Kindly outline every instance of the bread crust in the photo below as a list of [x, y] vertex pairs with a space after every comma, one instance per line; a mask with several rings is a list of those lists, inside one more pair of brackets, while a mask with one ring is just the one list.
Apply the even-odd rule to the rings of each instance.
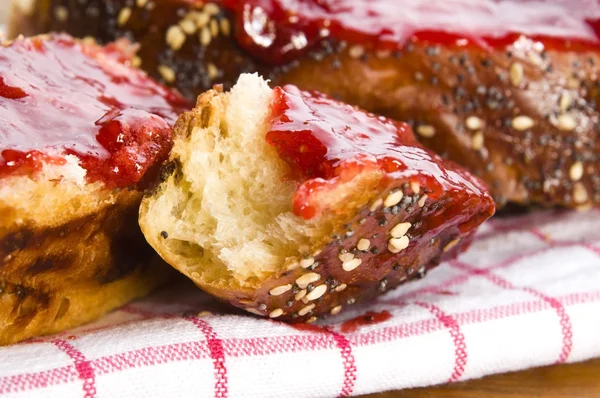
[[[27, 176], [1, 181], [0, 217], [3, 221], [0, 232], [0, 344], [9, 344], [35, 336], [57, 332], [89, 321], [131, 300], [145, 295], [170, 279], [170, 272], [145, 243], [136, 223], [138, 205], [141, 198], [141, 192], [123, 190], [115, 193], [103, 189], [73, 187], [67, 182], [32, 181]], [[32, 198], [22, 207], [12, 205], [12, 198]], [[9, 197], [6, 193], [7, 189], [13, 193]]]

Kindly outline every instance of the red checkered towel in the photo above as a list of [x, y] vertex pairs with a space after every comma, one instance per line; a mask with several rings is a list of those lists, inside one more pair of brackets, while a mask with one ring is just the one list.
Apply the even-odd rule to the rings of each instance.
[[[0, 395], [26, 397], [284, 397], [345, 396], [456, 381], [535, 366], [583, 360], [600, 355], [600, 211], [586, 213], [537, 213], [516, 218], [495, 219], [483, 226], [470, 248], [455, 261], [441, 265], [422, 280], [408, 284], [367, 305], [347, 305], [339, 316], [322, 322], [323, 331], [299, 330], [278, 322], [223, 312], [222, 307], [190, 286], [173, 288], [119, 310], [97, 323], [69, 332], [0, 349]], [[351, 333], [342, 333], [340, 326], [343, 321], [359, 316], [367, 311], [389, 311], [392, 317], [386, 321], [361, 328]], [[214, 313], [197, 316], [202, 310]]]

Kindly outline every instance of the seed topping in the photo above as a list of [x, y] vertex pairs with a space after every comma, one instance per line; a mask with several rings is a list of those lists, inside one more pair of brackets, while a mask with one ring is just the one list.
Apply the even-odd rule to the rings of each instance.
[[274, 296], [278, 296], [292, 289], [292, 285], [291, 284], [288, 284], [280, 286], [274, 288], [269, 291], [270, 295]]

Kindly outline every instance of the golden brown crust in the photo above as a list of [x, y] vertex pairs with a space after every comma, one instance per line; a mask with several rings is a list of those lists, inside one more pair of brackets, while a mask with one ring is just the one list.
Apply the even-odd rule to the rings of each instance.
[[31, 337], [56, 332], [85, 323], [131, 300], [145, 295], [169, 280], [170, 271], [145, 243], [136, 222], [141, 192], [125, 190], [112, 193], [98, 184], [79, 185], [69, 181], [32, 180], [27, 177], [14, 177], [0, 181], [0, 217], [3, 221], [0, 230], [0, 345], [13, 343]]
[[[291, 82], [303, 89], [317, 89], [345, 101], [399, 120], [408, 121], [423, 131], [422, 140], [428, 146], [463, 165], [486, 181], [500, 206], [507, 202], [583, 208], [600, 204], [600, 138], [600, 117], [598, 113], [600, 58], [596, 52], [557, 51], [551, 49], [540, 53], [526, 38], [504, 50], [485, 51], [475, 48], [450, 48], [417, 42], [396, 53], [371, 53], [351, 44], [326, 41], [306, 57], [283, 67], [272, 68], [239, 49], [231, 35], [233, 31], [224, 32], [221, 27], [228, 16], [223, 10], [211, 16], [218, 28], [215, 36], [210, 28], [203, 45], [199, 27], [189, 34], [168, 36], [167, 32], [173, 26], [183, 27], [189, 16], [205, 11], [201, 2], [190, 4], [182, 0], [156, 0], [154, 9], [130, 7], [132, 15], [126, 22], [118, 17], [127, 2], [121, 0], [110, 10], [97, 1], [88, 6], [101, 9], [100, 17], [83, 17], [83, 8], [65, 0], [40, 0], [38, 9], [25, 24], [14, 24], [26, 28], [37, 25], [37, 32], [52, 29], [66, 29], [76, 35], [96, 37], [104, 42], [125, 35], [141, 42], [141, 66], [154, 76], [165, 81], [158, 69], [161, 64], [173, 72], [174, 79], [166, 82], [174, 85], [189, 97], [199, 94], [218, 82], [230, 86], [241, 72], [259, 71], [279, 85]], [[44, 10], [66, 7], [78, 19], [58, 20], [48, 11], [44, 22]], [[479, 124], [477, 118], [484, 122], [481, 128], [470, 128]], [[106, 25], [98, 24], [97, 19], [111, 22]], [[152, 37], [145, 35], [148, 30], [154, 32]], [[225, 25], [233, 30], [231, 20]], [[526, 129], [531, 120], [534, 126]]]

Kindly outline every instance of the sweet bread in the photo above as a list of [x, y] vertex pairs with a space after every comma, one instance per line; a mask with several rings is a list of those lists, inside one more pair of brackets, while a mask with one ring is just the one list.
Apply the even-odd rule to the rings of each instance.
[[127, 66], [132, 53], [123, 43], [104, 47], [79, 42], [66, 35], [48, 35], [16, 40], [0, 46], [0, 247], [0, 345], [12, 343], [34, 336], [56, 332], [91, 320], [128, 301], [146, 294], [170, 279], [171, 272], [146, 243], [137, 224], [138, 208], [147, 178], [158, 172], [157, 165], [167, 157], [172, 144], [172, 126], [179, 112], [187, 108], [188, 102], [178, 95], [154, 82], [142, 72]]
[[343, 307], [385, 291], [409, 279], [418, 277], [460, 248], [460, 240], [469, 236], [477, 226], [494, 213], [494, 203], [483, 184], [459, 167], [442, 159], [417, 143], [409, 125], [371, 114], [318, 93], [304, 92], [293, 86], [271, 88], [257, 75], [244, 74], [229, 93], [211, 90], [199, 96], [196, 108], [183, 114], [176, 123], [174, 146], [162, 173], [164, 181], [143, 200], [140, 212], [140, 225], [148, 241], [164, 259], [195, 282], [200, 288], [252, 313], [290, 321], [310, 321], [328, 314], [337, 314]]
[[292, 83], [303, 89], [322, 91], [346, 102], [411, 124], [422, 142], [443, 156], [460, 163], [487, 182], [499, 207], [508, 202], [582, 208], [600, 204], [600, 149], [598, 108], [600, 64], [599, 49], [600, 5], [597, 1], [486, 0], [477, 2], [453, 1], [340, 0], [336, 1], [224, 0], [214, 2], [175, 0], [102, 1], [16, 0], [11, 27], [12, 34], [65, 30], [81, 37], [91, 36], [105, 42], [125, 36], [141, 44], [136, 63], [156, 78], [173, 85], [192, 98], [219, 82], [228, 88], [242, 72], [257, 71], [277, 85]]

